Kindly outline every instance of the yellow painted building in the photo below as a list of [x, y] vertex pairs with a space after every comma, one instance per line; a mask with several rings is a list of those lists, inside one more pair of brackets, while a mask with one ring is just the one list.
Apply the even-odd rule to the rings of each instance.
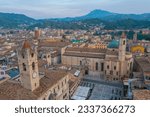
[[143, 54], [145, 50], [145, 48], [144, 47], [140, 45], [135, 45], [137, 46], [132, 46], [131, 49], [132, 54], [133, 53], [138, 53], [136, 52], [141, 53]]

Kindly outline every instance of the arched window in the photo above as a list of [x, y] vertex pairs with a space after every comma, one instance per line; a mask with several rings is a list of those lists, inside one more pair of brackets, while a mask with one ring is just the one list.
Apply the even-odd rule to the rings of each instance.
[[124, 46], [126, 42], [126, 41], [124, 39], [123, 44]]
[[109, 69], [109, 65], [107, 65], [107, 69]]
[[26, 71], [26, 67], [25, 63], [21, 64], [23, 65], [23, 70]]
[[32, 66], [32, 70], [35, 70], [35, 63], [33, 61]]
[[104, 63], [101, 63], [101, 71], [104, 71]]
[[95, 68], [97, 72], [98, 70], [98, 63], [96, 61], [96, 65]]
[[32, 52], [31, 57], [34, 57], [34, 53], [33, 54]]

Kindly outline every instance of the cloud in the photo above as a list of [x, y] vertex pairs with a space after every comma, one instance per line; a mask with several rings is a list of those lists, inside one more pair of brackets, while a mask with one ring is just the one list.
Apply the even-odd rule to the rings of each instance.
[[150, 12], [150, 6], [149, 8], [150, 1], [148, 0], [141, 0], [143, 1], [137, 0], [4, 0], [0, 0], [0, 11], [3, 12], [7, 12], [22, 13], [30, 16], [36, 18], [40, 18], [59, 17], [65, 17], [80, 16], [85, 14], [95, 9], [101, 9], [108, 10], [113, 12], [126, 13], [139, 13]]

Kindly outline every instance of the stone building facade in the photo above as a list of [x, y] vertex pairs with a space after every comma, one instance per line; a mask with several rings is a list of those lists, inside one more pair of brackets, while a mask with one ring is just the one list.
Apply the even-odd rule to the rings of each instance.
[[119, 47], [118, 49], [105, 49], [87, 48], [67, 47], [63, 48], [62, 51], [62, 64], [73, 66], [80, 66], [84, 67], [86, 75], [98, 77], [103, 78], [106, 80], [115, 80], [120, 81], [129, 76], [132, 71], [133, 63], [133, 58], [131, 53], [126, 52], [126, 36], [124, 33], [121, 35]]

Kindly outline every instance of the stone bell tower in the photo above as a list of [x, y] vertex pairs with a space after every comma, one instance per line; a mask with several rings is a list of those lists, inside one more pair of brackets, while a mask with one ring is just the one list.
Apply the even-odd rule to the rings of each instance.
[[120, 63], [120, 72], [119, 73], [121, 78], [123, 78], [125, 75], [127, 71], [126, 60], [125, 62], [126, 50], [126, 36], [124, 32], [123, 32], [120, 39], [119, 50], [119, 54], [118, 58]]
[[39, 76], [38, 66], [37, 55], [37, 48], [35, 47], [31, 47], [30, 43], [28, 42], [30, 41], [25, 40], [22, 47], [18, 52], [18, 59], [19, 67], [21, 75], [21, 85], [25, 88], [30, 90], [33, 91], [39, 87], [39, 79], [40, 81]]
[[124, 32], [123, 32], [121, 36], [119, 47], [119, 60], [121, 61], [125, 61], [126, 47], [126, 36]]

